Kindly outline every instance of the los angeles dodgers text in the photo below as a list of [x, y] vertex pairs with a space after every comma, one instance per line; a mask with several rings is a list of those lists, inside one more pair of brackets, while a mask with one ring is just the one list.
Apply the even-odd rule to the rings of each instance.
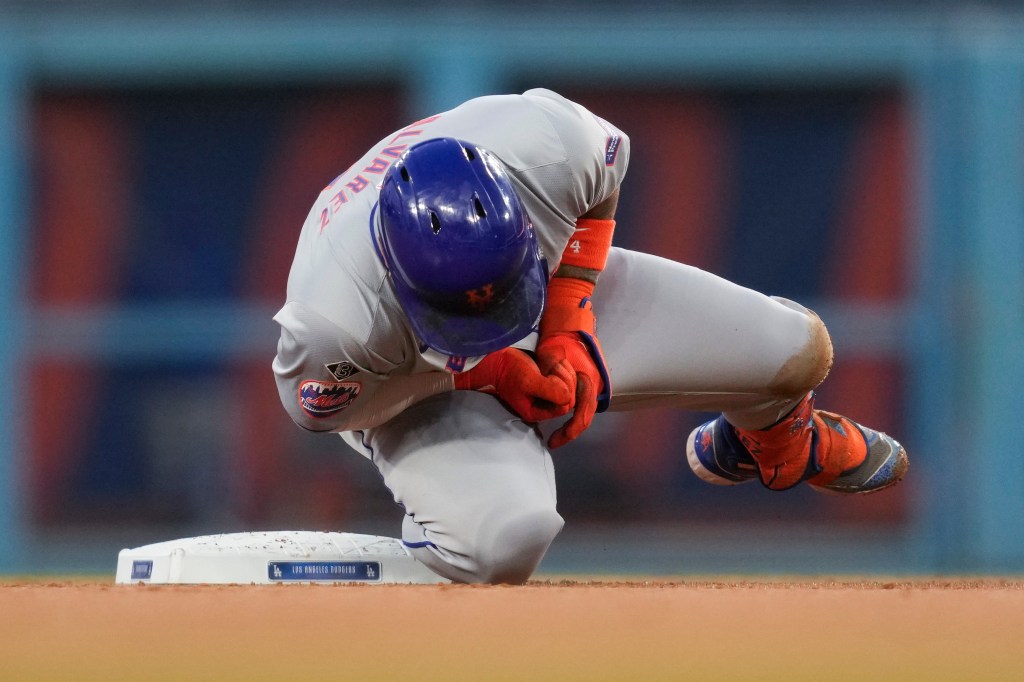
[[294, 568], [292, 572], [304, 575], [355, 575], [359, 572], [355, 566], [347, 565], [327, 564], [329, 565], [301, 565]]

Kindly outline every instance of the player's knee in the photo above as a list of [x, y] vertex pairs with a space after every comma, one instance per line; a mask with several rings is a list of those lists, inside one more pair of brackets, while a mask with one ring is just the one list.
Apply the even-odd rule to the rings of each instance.
[[[521, 584], [531, 576], [564, 523], [552, 505], [531, 510], [520, 509], [511, 515], [503, 506], [503, 512], [457, 532], [431, 534], [428, 541], [413, 540], [412, 555], [440, 576], [459, 583]], [[421, 538], [423, 529], [406, 516], [405, 538]]]
[[520, 584], [526, 581], [533, 573], [564, 524], [562, 517], [552, 508], [518, 513], [506, 518], [492, 527], [488, 536], [476, 549], [476, 569], [475, 582], [495, 584], [501, 583]]
[[816, 313], [796, 303], [780, 297], [772, 297], [777, 301], [795, 310], [805, 313], [808, 318], [809, 333], [807, 342], [798, 352], [787, 361], [776, 375], [771, 385], [772, 392], [784, 396], [794, 396], [803, 394], [819, 385], [826, 377], [833, 363], [833, 349], [829, 332]]

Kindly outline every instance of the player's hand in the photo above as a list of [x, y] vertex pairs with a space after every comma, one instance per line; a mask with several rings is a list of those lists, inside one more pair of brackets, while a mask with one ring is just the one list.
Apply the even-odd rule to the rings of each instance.
[[598, 396], [604, 389], [604, 382], [598, 367], [577, 333], [562, 332], [543, 336], [538, 344], [537, 351], [537, 363], [544, 374], [550, 376], [571, 377], [569, 386], [574, 396], [574, 410], [570, 419], [551, 435], [548, 445], [551, 449], [555, 449], [575, 439], [590, 426], [598, 406]]
[[488, 355], [471, 370], [454, 375], [455, 389], [480, 391], [493, 394], [526, 422], [534, 423], [566, 415], [572, 407], [575, 377], [565, 368], [543, 374], [536, 363], [525, 351], [509, 348]]

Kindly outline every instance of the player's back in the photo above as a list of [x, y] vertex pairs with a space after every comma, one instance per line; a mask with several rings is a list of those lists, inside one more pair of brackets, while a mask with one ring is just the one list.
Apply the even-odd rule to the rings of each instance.
[[[320, 193], [304, 224], [289, 279], [287, 300], [298, 302], [344, 329], [350, 338], [369, 347], [392, 370], [402, 365], [411, 366], [419, 349], [398, 304], [374, 242], [377, 217], [375, 209], [381, 181], [390, 165], [415, 143], [438, 137], [454, 137], [485, 147], [504, 163], [536, 230], [543, 254], [561, 254], [573, 229], [576, 217], [615, 188], [624, 173], [628, 150], [626, 138], [582, 107], [548, 90], [532, 90], [522, 95], [497, 95], [473, 99], [449, 111], [416, 122], [384, 137]], [[620, 157], [607, 155], [607, 148], [613, 134]], [[549, 270], [558, 264], [549, 257]]]

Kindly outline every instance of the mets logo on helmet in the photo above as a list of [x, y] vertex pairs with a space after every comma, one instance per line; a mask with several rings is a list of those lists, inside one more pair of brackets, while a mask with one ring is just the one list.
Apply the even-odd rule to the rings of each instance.
[[494, 297], [494, 287], [493, 283], [489, 283], [480, 288], [468, 290], [465, 293], [467, 297], [467, 302], [470, 306], [479, 311], [485, 310], [491, 303]]
[[361, 384], [357, 382], [329, 382], [314, 380], [308, 380], [301, 383], [298, 396], [300, 405], [305, 412], [315, 418], [324, 418], [348, 408], [356, 399], [361, 389]]

